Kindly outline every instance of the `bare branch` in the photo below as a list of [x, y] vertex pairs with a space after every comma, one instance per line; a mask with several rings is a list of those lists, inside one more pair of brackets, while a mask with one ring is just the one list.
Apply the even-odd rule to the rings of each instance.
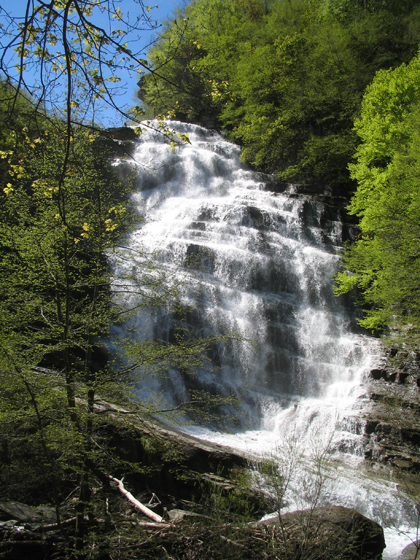
[[119, 490], [136, 509], [140, 511], [147, 516], [157, 523], [161, 524], [163, 522], [163, 518], [155, 513], [140, 502], [129, 492], [125, 488], [122, 480], [119, 480], [109, 475], [109, 479], [117, 484]]

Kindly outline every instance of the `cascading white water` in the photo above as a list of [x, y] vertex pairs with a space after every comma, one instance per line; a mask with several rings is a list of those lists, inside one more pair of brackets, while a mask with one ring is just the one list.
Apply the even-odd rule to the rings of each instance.
[[[140, 137], [134, 157], [139, 163], [139, 189], [134, 198], [139, 210], [147, 219], [145, 225], [131, 236], [129, 243], [158, 253], [163, 266], [189, 278], [183, 300], [184, 306], [190, 309], [189, 324], [202, 334], [238, 332], [256, 344], [238, 343], [231, 348], [218, 345], [212, 356], [222, 370], [197, 371], [196, 382], [199, 386], [224, 394], [233, 390], [242, 397], [244, 417], [242, 429], [235, 434], [224, 434], [205, 427], [188, 427], [189, 431], [200, 437], [245, 450], [252, 454], [276, 453], [293, 439], [302, 458], [291, 485], [290, 503], [298, 506], [307, 503], [311, 456], [328, 447], [331, 451], [326, 466], [327, 477], [320, 503], [333, 503], [356, 507], [360, 512], [388, 524], [387, 514], [398, 526], [410, 526], [412, 507], [399, 496], [394, 485], [368, 479], [356, 468], [363, 458], [363, 423], [357, 415], [363, 400], [362, 375], [378, 357], [379, 349], [376, 341], [357, 332], [351, 310], [332, 295], [332, 277], [339, 264], [338, 250], [342, 242], [342, 225], [334, 209], [313, 197], [297, 194], [291, 186], [283, 192], [273, 192], [274, 183], [266, 176], [247, 169], [239, 160], [239, 148], [215, 133], [193, 125], [170, 123], [179, 132], [188, 134], [192, 144], [181, 144], [173, 152], [161, 133], [150, 131]], [[172, 371], [168, 380], [152, 388], [164, 391], [169, 402], [176, 403], [188, 394], [188, 382], [180, 371]], [[159, 323], [143, 314], [144, 336], [161, 339], [169, 338], [174, 318], [164, 316]], [[394, 558], [398, 542], [391, 550], [385, 558]], [[197, 291], [190, 286], [199, 287], [199, 301], [193, 299]]]

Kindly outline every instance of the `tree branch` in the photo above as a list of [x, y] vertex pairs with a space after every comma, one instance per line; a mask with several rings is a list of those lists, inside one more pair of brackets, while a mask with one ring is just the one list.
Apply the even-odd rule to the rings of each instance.
[[125, 488], [122, 480], [119, 480], [109, 475], [108, 475], [110, 480], [117, 483], [119, 490], [135, 508], [140, 511], [154, 521], [159, 524], [163, 522], [163, 518], [155, 513], [145, 506], [140, 502], [129, 492]]

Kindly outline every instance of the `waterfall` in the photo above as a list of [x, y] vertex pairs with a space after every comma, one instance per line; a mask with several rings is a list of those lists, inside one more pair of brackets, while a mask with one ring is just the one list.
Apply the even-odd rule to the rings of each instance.
[[[270, 177], [251, 170], [240, 163], [240, 149], [216, 133], [194, 125], [172, 122], [177, 131], [189, 135], [190, 144], [180, 144], [173, 151], [161, 132], [150, 130], [139, 138], [134, 156], [138, 164], [138, 191], [132, 199], [147, 222], [129, 238], [129, 246], [156, 253], [163, 267], [186, 279], [181, 303], [186, 311], [184, 323], [204, 336], [234, 332], [246, 339], [229, 346], [218, 344], [211, 350], [215, 368], [200, 368], [193, 381], [198, 387], [223, 395], [233, 391], [241, 399], [242, 427], [233, 434], [222, 433], [208, 426], [191, 426], [185, 429], [197, 436], [261, 455], [269, 449], [273, 456], [293, 439], [302, 458], [291, 486], [290, 505], [300, 507], [309, 500], [302, 489], [311, 478], [310, 458], [329, 447], [326, 482], [320, 502], [350, 506], [383, 523], [404, 526], [412, 526], [412, 505], [399, 496], [392, 482], [373, 480], [365, 475], [362, 468], [364, 423], [359, 413], [364, 404], [363, 375], [378, 359], [380, 349], [376, 340], [361, 333], [357, 328], [354, 307], [333, 297], [332, 277], [339, 267], [339, 251], [344, 236], [338, 208], [326, 197], [303, 194], [291, 185], [279, 185]], [[143, 311], [137, 319], [146, 338], [169, 340], [177, 319], [172, 316]], [[170, 403], [177, 404], [187, 395], [192, 380], [181, 371], [171, 370], [164, 381], [151, 381], [150, 389], [163, 392]], [[398, 531], [394, 531], [388, 544], [388, 559], [398, 547]]]

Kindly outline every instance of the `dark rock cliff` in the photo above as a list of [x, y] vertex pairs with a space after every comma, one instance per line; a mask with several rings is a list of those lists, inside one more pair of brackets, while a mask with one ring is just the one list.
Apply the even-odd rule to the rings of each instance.
[[364, 414], [366, 422], [365, 431], [366, 440], [365, 455], [366, 461], [376, 468], [388, 468], [396, 475], [405, 478], [410, 475], [417, 475], [420, 471], [420, 371], [419, 356], [415, 353], [403, 352], [391, 349], [384, 354], [383, 362], [370, 371], [366, 383], [367, 395], [369, 399], [369, 404]]

